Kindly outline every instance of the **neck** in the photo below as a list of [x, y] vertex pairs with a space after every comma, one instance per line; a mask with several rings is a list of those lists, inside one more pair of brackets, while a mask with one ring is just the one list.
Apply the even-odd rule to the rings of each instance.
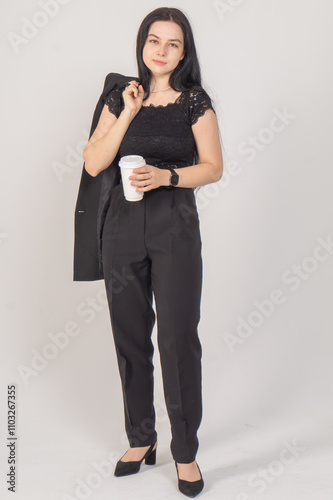
[[150, 89], [154, 91], [158, 91], [163, 90], [170, 86], [169, 79], [164, 77], [162, 78], [154, 77], [156, 78], [152, 78], [150, 84]]

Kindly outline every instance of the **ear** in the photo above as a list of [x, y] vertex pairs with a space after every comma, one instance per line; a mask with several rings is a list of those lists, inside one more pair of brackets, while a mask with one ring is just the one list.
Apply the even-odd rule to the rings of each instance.
[[181, 61], [185, 56], [185, 51], [184, 51], [180, 59]]

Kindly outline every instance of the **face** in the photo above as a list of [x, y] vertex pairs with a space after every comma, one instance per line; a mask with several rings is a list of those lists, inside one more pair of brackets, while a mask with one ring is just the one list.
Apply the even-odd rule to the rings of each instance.
[[[182, 28], [176, 23], [172, 21], [157, 21], [152, 23], [149, 29], [147, 39], [143, 49], [143, 60], [146, 66], [151, 70], [153, 74], [160, 75], [166, 75], [171, 74], [178, 65], [179, 61], [183, 59], [185, 55], [184, 48], [184, 40]], [[161, 61], [165, 64], [159, 64], [158, 61]]]

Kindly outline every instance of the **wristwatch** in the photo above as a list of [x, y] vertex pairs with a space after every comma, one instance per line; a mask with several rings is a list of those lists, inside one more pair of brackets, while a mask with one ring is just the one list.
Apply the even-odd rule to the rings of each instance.
[[171, 171], [170, 184], [168, 185], [173, 186], [177, 186], [179, 182], [179, 176], [172, 167], [168, 167], [168, 169]]

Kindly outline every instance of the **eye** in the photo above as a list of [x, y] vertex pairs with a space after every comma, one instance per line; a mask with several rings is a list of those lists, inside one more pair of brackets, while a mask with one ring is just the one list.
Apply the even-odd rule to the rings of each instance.
[[[174, 43], [170, 43], [170, 45], [176, 48], [178, 48], [178, 45]], [[154, 39], [150, 39], [149, 41], [151, 42], [155, 42], [158, 43], [158, 41]]]

